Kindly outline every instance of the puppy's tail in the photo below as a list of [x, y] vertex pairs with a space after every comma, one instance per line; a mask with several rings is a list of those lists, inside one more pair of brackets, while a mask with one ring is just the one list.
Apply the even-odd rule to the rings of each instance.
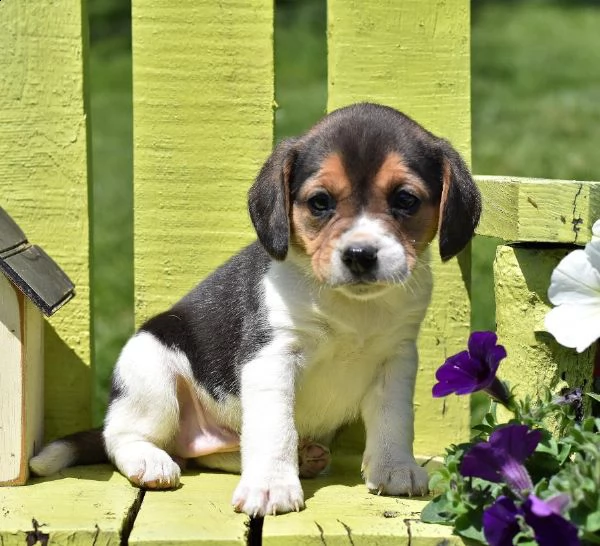
[[48, 476], [70, 466], [106, 463], [109, 459], [106, 452], [101, 427], [90, 430], [78, 432], [58, 439], [45, 446], [40, 453], [33, 457], [29, 463], [31, 471], [38, 476]]

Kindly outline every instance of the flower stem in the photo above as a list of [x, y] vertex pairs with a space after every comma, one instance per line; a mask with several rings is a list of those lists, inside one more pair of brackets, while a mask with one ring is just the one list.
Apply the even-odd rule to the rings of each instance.
[[512, 412], [515, 413], [516, 409], [514, 398], [510, 393], [505, 383], [497, 378], [496, 376], [489, 386], [485, 390], [492, 398], [503, 405]]

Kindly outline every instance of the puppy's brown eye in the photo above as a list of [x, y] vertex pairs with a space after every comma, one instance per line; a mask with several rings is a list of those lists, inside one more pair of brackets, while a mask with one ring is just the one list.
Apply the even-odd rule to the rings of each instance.
[[311, 196], [307, 201], [307, 205], [311, 213], [315, 216], [323, 216], [329, 214], [335, 210], [335, 201], [328, 193], [324, 192], [319, 192]]
[[401, 216], [413, 215], [418, 209], [421, 203], [420, 199], [416, 196], [408, 191], [403, 189], [398, 189], [390, 196], [390, 206], [392, 214], [396, 217]]

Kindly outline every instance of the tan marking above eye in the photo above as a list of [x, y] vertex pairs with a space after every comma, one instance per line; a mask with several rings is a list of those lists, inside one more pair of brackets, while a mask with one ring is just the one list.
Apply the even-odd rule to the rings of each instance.
[[314, 194], [321, 190], [325, 190], [333, 199], [337, 204], [349, 198], [352, 191], [352, 187], [339, 154], [333, 153], [325, 158], [322, 163], [320, 169], [303, 184], [298, 193], [296, 200], [297, 202], [304, 203]]
[[430, 191], [424, 181], [409, 168], [397, 152], [390, 152], [385, 159], [374, 178], [373, 194], [376, 199], [387, 199], [400, 187], [411, 193], [417, 197], [422, 201], [426, 201], [430, 199]]

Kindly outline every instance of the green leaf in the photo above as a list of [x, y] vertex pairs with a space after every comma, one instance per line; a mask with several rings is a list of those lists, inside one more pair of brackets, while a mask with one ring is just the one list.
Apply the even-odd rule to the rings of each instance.
[[586, 531], [592, 532], [596, 532], [600, 530], [600, 512], [593, 512], [587, 516], [585, 523], [585, 527]]
[[477, 541], [483, 544], [487, 544], [483, 533], [481, 520], [482, 516], [481, 512], [475, 512], [477, 513], [470, 512], [470, 513], [463, 515], [456, 519], [455, 526], [455, 531], [460, 535], [466, 538]]
[[445, 495], [439, 495], [430, 501], [424, 508], [421, 513], [421, 520], [426, 523], [434, 523], [439, 524], [452, 525], [455, 516], [452, 511], [450, 503]]
[[595, 393], [590, 392], [586, 392], [585, 394], [595, 400], [599, 402], [600, 402], [600, 395]]

